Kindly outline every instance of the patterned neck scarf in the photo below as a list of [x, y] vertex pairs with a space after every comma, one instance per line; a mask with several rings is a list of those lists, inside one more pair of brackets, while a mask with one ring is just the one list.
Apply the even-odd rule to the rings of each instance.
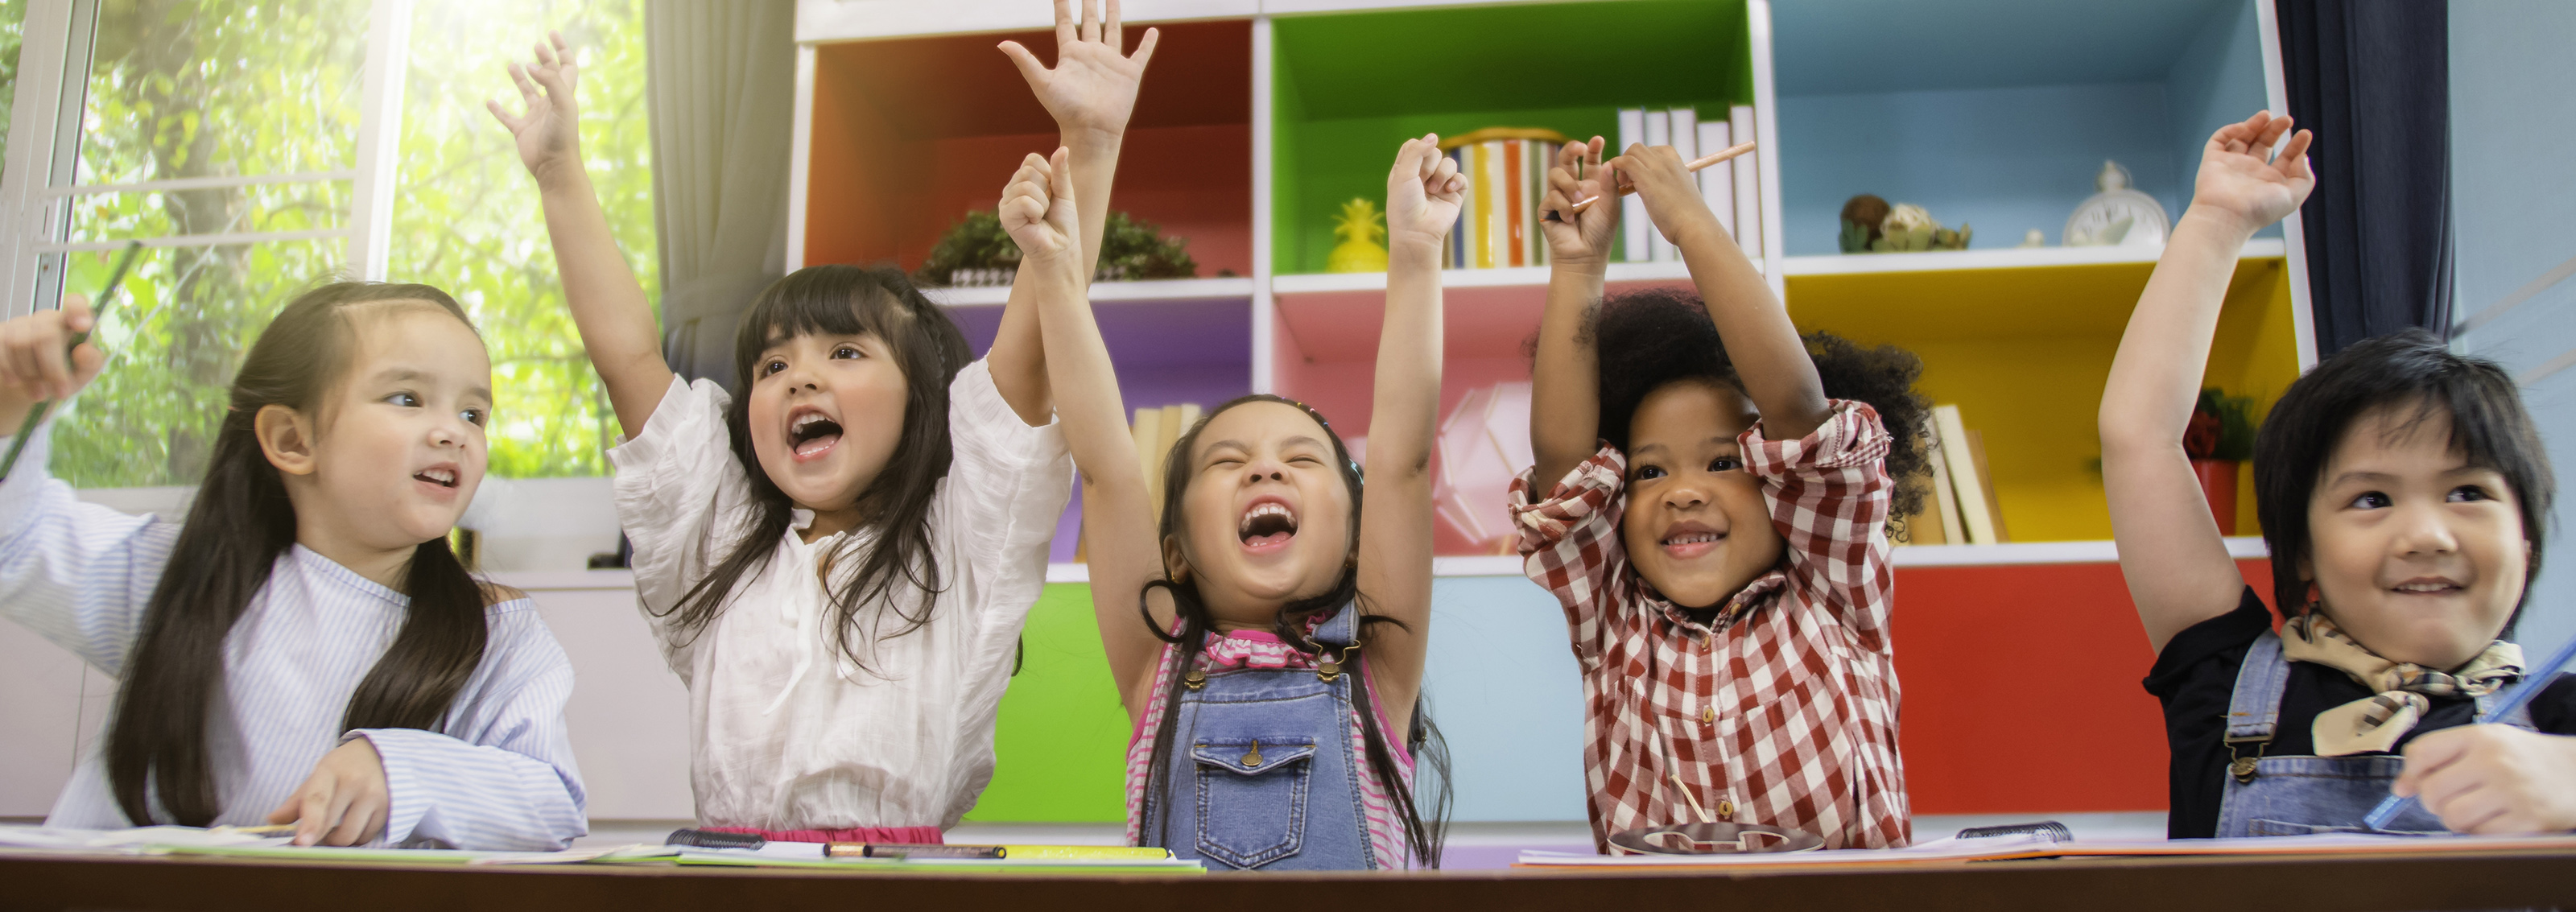
[[2320, 611], [2312, 609], [2284, 623], [2281, 639], [2285, 658], [2336, 668], [2377, 693], [2318, 713], [2311, 728], [2315, 754], [2322, 757], [2388, 751], [2419, 722], [2429, 706], [2428, 696], [2479, 697], [2494, 691], [2523, 673], [2521, 648], [2516, 644], [2498, 640], [2458, 669], [2446, 672], [2384, 659], [2352, 639]]

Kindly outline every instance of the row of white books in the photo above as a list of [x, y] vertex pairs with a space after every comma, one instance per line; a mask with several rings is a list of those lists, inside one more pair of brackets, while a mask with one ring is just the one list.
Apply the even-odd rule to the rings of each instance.
[[[1702, 118], [1696, 109], [1680, 108], [1665, 110], [1623, 109], [1618, 112], [1618, 151], [1635, 144], [1674, 147], [1686, 162], [1757, 138], [1753, 107], [1741, 105], [1730, 108], [1725, 119]], [[1758, 159], [1768, 151], [1757, 147], [1755, 151], [1701, 171], [1697, 175], [1703, 198], [1749, 258], [1763, 257]], [[1627, 262], [1679, 261], [1679, 251], [1651, 225], [1642, 199], [1634, 195], [1624, 198], [1622, 215], [1622, 258]]]

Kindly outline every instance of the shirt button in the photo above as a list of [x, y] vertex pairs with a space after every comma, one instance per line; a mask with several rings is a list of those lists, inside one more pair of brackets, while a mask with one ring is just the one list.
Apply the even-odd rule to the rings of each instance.
[[1728, 800], [1721, 800], [1718, 804], [1716, 810], [1718, 817], [1723, 820], [1731, 820], [1733, 814], [1735, 810], [1734, 804]]
[[1704, 724], [1708, 724], [1713, 723], [1718, 714], [1713, 705], [1704, 708], [1699, 715], [1700, 721]]

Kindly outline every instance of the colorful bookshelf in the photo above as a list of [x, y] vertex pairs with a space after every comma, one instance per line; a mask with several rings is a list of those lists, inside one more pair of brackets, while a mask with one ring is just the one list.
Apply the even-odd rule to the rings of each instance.
[[[1354, 196], [1382, 202], [1388, 157], [1403, 137], [1509, 125], [1615, 138], [1617, 109], [1752, 105], [1761, 143], [1762, 267], [1801, 327], [1914, 350], [1926, 363], [1921, 389], [1983, 433], [2010, 543], [1899, 548], [1899, 670], [1909, 689], [1906, 748], [1917, 813], [2138, 810], [2161, 806], [2161, 744], [2154, 705], [2135, 685], [2149, 658], [2119, 577], [2097, 470], [2096, 408], [2110, 357], [2158, 252], [2154, 247], [2013, 249], [2028, 227], [2052, 240], [2107, 158], [2178, 218], [2201, 139], [2220, 123], [2281, 100], [2268, 5], [2254, 0], [2014, 0], [1774, 2], [1753, 0], [1126, 0], [1131, 40], [1145, 24], [1163, 29], [1118, 176], [1116, 206], [1190, 239], [1200, 279], [1099, 284], [1092, 290], [1129, 404], [1214, 403], [1249, 390], [1278, 392], [1316, 404], [1346, 436], [1366, 434], [1384, 274], [1323, 272], [1339, 207]], [[1049, 6], [1039, 0], [802, 0], [790, 263], [889, 262], [914, 269], [942, 230], [969, 208], [988, 206], [1018, 156], [1053, 147], [1052, 126], [993, 44], [1010, 36], [1047, 55]], [[1553, 819], [1581, 811], [1555, 794], [1578, 745], [1580, 717], [1535, 719], [1481, 705], [1575, 706], [1554, 602], [1518, 577], [1519, 563], [1444, 526], [1437, 542], [1440, 622], [1486, 648], [1508, 641], [1565, 673], [1522, 674], [1439, 707], [1459, 761], [1460, 819]], [[1116, 819], [1115, 773], [1073, 789], [1015, 777], [1013, 758], [1122, 749], [1125, 718], [1113, 700], [1063, 700], [1066, 690], [1107, 692], [1072, 546], [1079, 505], [1067, 513], [1022, 678], [1003, 708], [1002, 770], [977, 819]], [[2297, 226], [2249, 244], [2231, 287], [2206, 382], [2269, 404], [2312, 358]], [[1529, 379], [1522, 345], [1537, 327], [1547, 270], [1521, 268], [1447, 270], [1445, 416], [1479, 386]], [[1862, 191], [1927, 206], [1940, 221], [1979, 229], [1969, 251], [1840, 256], [1833, 241], [1842, 200]], [[1997, 712], [1991, 692], [1946, 660], [1961, 654], [2062, 655], [2049, 691]], [[935, 290], [980, 348], [991, 338], [1004, 288]], [[1991, 762], [1993, 743], [2030, 743], [1998, 721], [2040, 716], [2073, 726], [2006, 769]], [[1614, 264], [1612, 291], [1689, 282], [1679, 262]], [[2259, 577], [2262, 551], [2247, 498], [2230, 549]], [[2100, 751], [2148, 758], [2082, 781], [2045, 771], [2095, 769]], [[1475, 660], [1444, 661], [1434, 648], [1435, 693]]]

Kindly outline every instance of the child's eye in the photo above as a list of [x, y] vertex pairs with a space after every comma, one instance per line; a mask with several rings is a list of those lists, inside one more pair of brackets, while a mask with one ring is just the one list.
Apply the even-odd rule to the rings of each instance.
[[2384, 509], [2393, 505], [2393, 500], [2383, 492], [2372, 491], [2361, 494], [2353, 499], [2349, 506], [2359, 509]]
[[834, 359], [853, 359], [865, 357], [863, 351], [854, 345], [843, 345], [836, 348], [833, 353]]
[[760, 370], [760, 374], [764, 377], [776, 374], [786, 368], [785, 361], [777, 359], [773, 359], [764, 363]]
[[2473, 502], [2492, 500], [2492, 496], [2481, 488], [2473, 485], [2464, 485], [2449, 492], [2445, 501], [2454, 503]]
[[469, 423], [479, 427], [485, 425], [487, 418], [485, 410], [477, 408], [469, 408], [460, 412], [460, 417]]
[[1637, 466], [1632, 472], [1632, 481], [1642, 481], [1663, 477], [1665, 473], [1663, 469], [1658, 466]]
[[423, 403], [417, 395], [407, 392], [398, 392], [385, 397], [384, 402], [404, 407], [419, 407]]
[[1708, 471], [1715, 473], [1731, 472], [1741, 468], [1742, 464], [1740, 460], [1734, 457], [1721, 456], [1714, 459], [1709, 464]]

